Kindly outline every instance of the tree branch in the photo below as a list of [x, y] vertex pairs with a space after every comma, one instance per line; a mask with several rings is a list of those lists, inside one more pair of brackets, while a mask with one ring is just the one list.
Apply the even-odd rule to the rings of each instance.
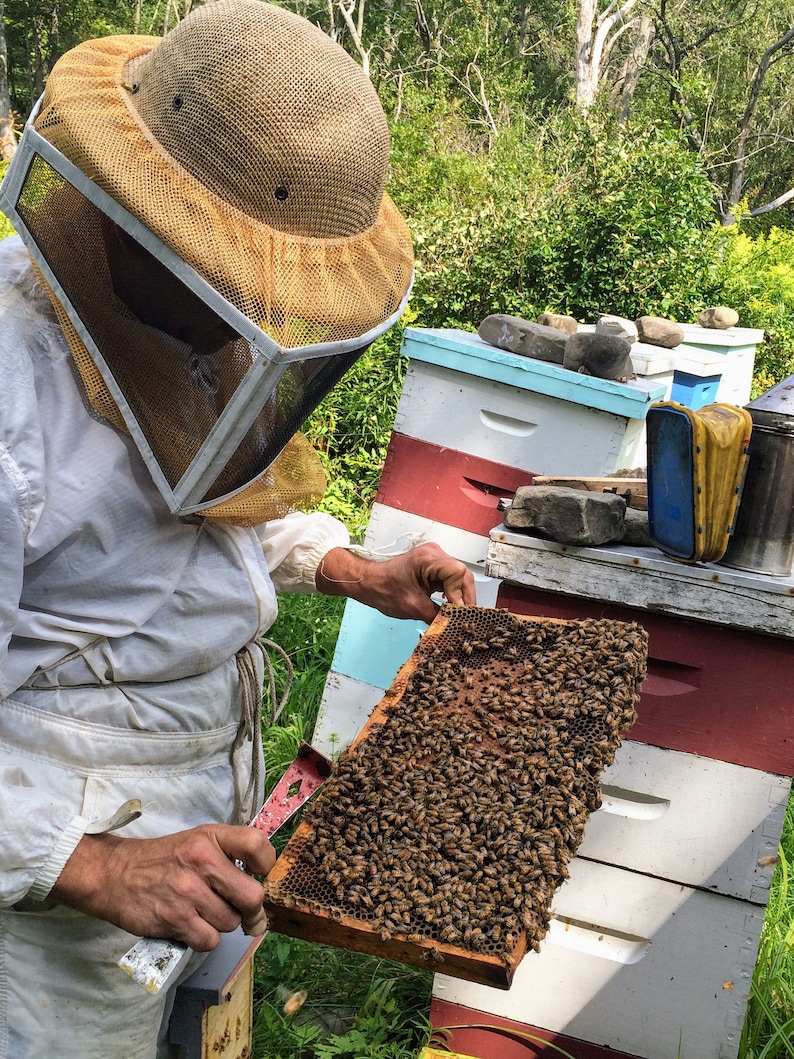
[[343, 17], [361, 62], [365, 75], [370, 76], [370, 57], [371, 49], [364, 49], [360, 28], [363, 23], [363, 14], [364, 0], [359, 0], [359, 15], [357, 24], [353, 19], [353, 13], [356, 8], [356, 0], [351, 0], [347, 3], [343, 0], [339, 0], [337, 6]]
[[772, 211], [783, 205], [794, 198], [794, 187], [771, 202], [761, 207], [757, 207], [749, 211], [749, 215], [752, 217], [758, 216]]
[[740, 123], [734, 162], [731, 168], [726, 198], [729, 211], [740, 201], [743, 186], [747, 154], [747, 145], [752, 123], [766, 76], [773, 59], [794, 40], [794, 25], [787, 32], [765, 50], [759, 62], [751, 84], [750, 91]]

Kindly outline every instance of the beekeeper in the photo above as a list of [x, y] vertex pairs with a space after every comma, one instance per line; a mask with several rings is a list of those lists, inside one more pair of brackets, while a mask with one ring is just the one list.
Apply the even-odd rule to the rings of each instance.
[[316, 456], [298, 431], [302, 422], [369, 344], [398, 320], [410, 288], [413, 258], [407, 227], [385, 192], [388, 131], [375, 91], [354, 61], [311, 23], [259, 0], [218, 0], [199, 7], [163, 40], [121, 35], [81, 44], [56, 63], [4, 182], [0, 203], [20, 235], [0, 243], [0, 863], [0, 1055], [9, 1059], [42, 1059], [51, 1052], [76, 1059], [151, 1059], [161, 1041], [172, 993], [150, 996], [116, 965], [136, 936], [169, 936], [205, 952], [236, 926], [262, 933], [261, 885], [233, 862], [263, 874], [273, 865], [274, 851], [261, 832], [245, 827], [262, 795], [259, 712], [264, 662], [256, 642], [276, 618], [276, 591], [320, 591], [351, 596], [397, 617], [433, 619], [435, 591], [454, 603], [474, 603], [473, 579], [465, 567], [431, 543], [379, 563], [354, 553], [343, 525], [326, 515], [300, 513], [323, 493], [324, 481]]

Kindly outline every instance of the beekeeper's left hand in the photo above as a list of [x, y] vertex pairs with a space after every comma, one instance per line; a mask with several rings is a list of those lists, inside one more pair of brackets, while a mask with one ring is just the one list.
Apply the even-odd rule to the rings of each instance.
[[388, 616], [403, 619], [417, 618], [430, 624], [439, 610], [430, 596], [439, 592], [448, 603], [456, 605], [476, 605], [476, 594], [473, 574], [463, 562], [450, 556], [434, 543], [426, 543], [383, 561], [367, 559], [343, 548], [332, 549], [324, 558], [317, 572], [316, 583], [318, 590], [329, 595], [343, 595], [375, 608]]

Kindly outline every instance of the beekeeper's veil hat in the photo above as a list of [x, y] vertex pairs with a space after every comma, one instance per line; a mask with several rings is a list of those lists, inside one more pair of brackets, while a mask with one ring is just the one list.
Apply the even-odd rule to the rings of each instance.
[[410, 288], [413, 261], [408, 228], [384, 190], [388, 161], [388, 130], [375, 90], [357, 63], [312, 23], [260, 0], [217, 0], [200, 6], [164, 38], [113, 36], [80, 44], [56, 63], [3, 184], [1, 206], [15, 221], [53, 295], [90, 402], [96, 411], [132, 435], [172, 510], [252, 524], [291, 509], [305, 493], [322, 491], [309, 447], [296, 431], [362, 350], [399, 318]]

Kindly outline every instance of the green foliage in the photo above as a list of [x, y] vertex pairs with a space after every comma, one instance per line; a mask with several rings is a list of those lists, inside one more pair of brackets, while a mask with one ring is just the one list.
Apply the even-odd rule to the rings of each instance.
[[14, 230], [9, 220], [4, 214], [0, 213], [0, 240], [14, 233]]
[[788, 809], [780, 844], [780, 862], [773, 876], [747, 1012], [740, 1047], [740, 1059], [791, 1059], [794, 1055], [794, 881], [794, 797]]
[[[319, 1059], [413, 1059], [429, 1039], [428, 1015], [432, 974], [362, 954], [306, 943], [270, 933], [257, 953], [255, 977], [257, 1014], [253, 1038], [253, 1059], [301, 1059], [308, 1054]], [[284, 1014], [284, 1000], [301, 990], [307, 993], [306, 1003], [293, 1015]]]
[[4, 0], [4, 16], [8, 55], [8, 82], [12, 104], [20, 116], [26, 116], [38, 96], [55, 61], [66, 51], [82, 41], [111, 33], [128, 32], [132, 29], [134, 0], [23, 0]]
[[595, 319], [598, 312], [609, 311], [631, 318], [650, 313], [689, 322], [709, 298], [716, 280], [718, 237], [713, 220], [713, 189], [697, 158], [685, 149], [677, 133], [665, 128], [637, 129], [624, 134], [612, 123], [593, 119], [573, 130], [563, 152], [564, 179], [553, 187], [544, 208], [545, 247], [537, 264], [546, 263], [544, 281], [555, 304], [579, 319]]
[[675, 133], [666, 129], [633, 130], [628, 136], [610, 122], [593, 118], [588, 122], [574, 121], [564, 113], [530, 134], [508, 129], [490, 152], [455, 149], [441, 156], [421, 149], [423, 129], [396, 128], [394, 196], [408, 217], [417, 250], [417, 280], [412, 307], [422, 325], [475, 327], [488, 313], [503, 312], [531, 319], [544, 310], [567, 312], [586, 322], [601, 312], [613, 312], [633, 318], [646, 313], [691, 321], [716, 290], [722, 234], [714, 225], [711, 185], [696, 157], [686, 150]]
[[[301, 740], [310, 740], [321, 701], [326, 676], [330, 668], [344, 608], [344, 598], [315, 594], [282, 595], [279, 599], [279, 617], [266, 635], [287, 653], [292, 670], [291, 674], [278, 652], [272, 649], [267, 653], [275, 675], [276, 701], [272, 703], [270, 689], [266, 690], [264, 706], [265, 722], [263, 737], [269, 790], [296, 755]], [[290, 692], [276, 724], [268, 724], [268, 717], [276, 711], [286, 689]]]
[[[14, 230], [9, 219], [0, 211], [0, 240], [14, 233]], [[0, 181], [3, 177], [7, 168], [7, 163], [1, 160], [0, 161]]]
[[402, 331], [409, 317], [389, 334], [373, 343], [312, 415], [303, 430], [319, 452], [327, 469], [329, 486], [321, 508], [344, 521], [354, 534], [363, 534], [378, 486], [407, 363], [399, 351]]
[[776, 382], [794, 373], [794, 232], [776, 228], [752, 238], [735, 227], [730, 229], [722, 264], [721, 284], [722, 298], [739, 312], [741, 326], [761, 328], [766, 332], [766, 338], [756, 357], [753, 397], [763, 392]]

